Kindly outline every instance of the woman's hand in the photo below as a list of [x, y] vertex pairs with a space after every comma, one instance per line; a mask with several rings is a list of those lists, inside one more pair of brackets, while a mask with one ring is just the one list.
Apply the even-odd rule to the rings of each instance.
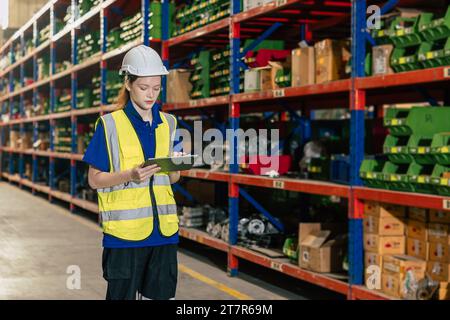
[[[175, 172], [170, 172], [169, 175], [170, 183], [173, 184], [178, 182], [180, 178], [180, 171], [173, 171]], [[172, 157], [178, 157], [182, 156], [187, 155], [187, 153], [181, 152], [173, 152], [172, 155]]]
[[130, 181], [136, 182], [139, 183], [143, 182], [148, 179], [156, 173], [160, 171], [162, 169], [155, 164], [145, 167], [139, 166], [134, 168], [130, 170]]

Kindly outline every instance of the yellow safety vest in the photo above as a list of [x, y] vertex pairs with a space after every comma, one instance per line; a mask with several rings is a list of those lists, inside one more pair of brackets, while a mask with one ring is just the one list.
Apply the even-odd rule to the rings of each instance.
[[[98, 201], [102, 222], [103, 232], [121, 239], [133, 241], [140, 241], [150, 236], [153, 230], [153, 206], [156, 206], [159, 220], [160, 231], [163, 236], [170, 237], [178, 231], [178, 222], [177, 209], [168, 173], [164, 172], [159, 172], [150, 179], [141, 183], [131, 182], [107, 188], [98, 189]], [[96, 123], [101, 120], [104, 128], [110, 164], [110, 172], [118, 172], [131, 169], [144, 162], [144, 153], [138, 137], [129, 119], [123, 110], [119, 110], [103, 116]], [[176, 118], [166, 113], [160, 112], [162, 123], [158, 125], [155, 131], [156, 148], [154, 157], [168, 157], [172, 152], [172, 143], [174, 139], [176, 124]], [[151, 193], [153, 191], [156, 203], [152, 202]]]

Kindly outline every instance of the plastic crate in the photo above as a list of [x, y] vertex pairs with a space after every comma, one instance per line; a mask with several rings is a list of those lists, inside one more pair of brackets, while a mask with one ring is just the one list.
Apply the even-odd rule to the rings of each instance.
[[450, 172], [450, 166], [446, 166], [440, 165], [439, 164], [435, 166], [432, 174], [431, 183], [434, 187], [438, 194], [444, 196], [450, 196], [450, 180], [449, 178], [445, 178], [444, 179], [443, 174], [447, 172]]
[[408, 144], [410, 137], [408, 136], [399, 136], [397, 137], [389, 134], [386, 138], [383, 146], [384, 154], [386, 154], [391, 162], [398, 164], [407, 164], [413, 161], [413, 159], [409, 152]]
[[394, 48], [391, 58], [391, 66], [395, 72], [403, 72], [415, 70], [422, 68], [422, 64], [419, 62], [418, 57], [419, 52], [423, 49], [422, 44], [403, 48]]
[[333, 155], [331, 156], [330, 167], [330, 181], [344, 184], [348, 184], [350, 180], [350, 160], [349, 156], [343, 155]]
[[437, 40], [432, 43], [427, 42], [422, 45], [420, 51], [418, 55], [418, 59], [421, 64], [424, 68], [434, 68], [436, 67], [450, 65], [450, 38], [443, 39]]
[[419, 32], [419, 26], [430, 20], [433, 14], [429, 13], [423, 13], [417, 17], [411, 18], [397, 17], [391, 24], [389, 31], [390, 38], [392, 42], [396, 48], [403, 48], [418, 45], [423, 41], [421, 36]]
[[419, 26], [419, 30], [424, 38], [428, 41], [432, 41], [444, 38], [450, 37], [450, 6], [449, 6], [444, 17], [438, 18], [433, 17]]
[[360, 169], [360, 177], [363, 181], [366, 186], [374, 188], [386, 188], [382, 171], [386, 162], [385, 160], [373, 159], [365, 159], [362, 163]]
[[409, 152], [414, 159], [414, 161], [420, 164], [426, 165], [435, 164], [435, 158], [431, 151], [432, 141], [433, 140], [432, 136], [422, 136], [414, 134], [410, 138], [408, 144], [408, 148]]
[[[450, 113], [450, 107], [411, 107], [404, 121], [406, 113], [400, 113], [397, 111], [388, 111], [386, 115], [386, 119], [389, 120], [391, 135], [400, 135], [405, 136], [409, 134], [417, 134], [423, 136], [433, 136], [437, 133], [444, 132], [450, 132]], [[393, 119], [398, 119], [396, 123]], [[403, 109], [394, 109], [398, 111]], [[396, 124], [394, 127], [393, 123]]]
[[442, 133], [438, 133], [434, 135], [431, 148], [431, 151], [434, 157], [436, 162], [442, 165], [450, 165], [450, 132], [446, 132]]
[[410, 172], [408, 180], [413, 184], [416, 192], [427, 193], [432, 194], [436, 193], [435, 187], [432, 183], [431, 180], [434, 173], [435, 165], [423, 165], [417, 164], [416, 169]]
[[388, 108], [386, 112], [384, 119], [384, 126], [390, 129], [390, 135], [399, 136], [408, 136], [412, 134], [411, 128], [407, 125], [406, 121], [411, 109], [399, 108]]
[[417, 164], [413, 162], [409, 164], [397, 164], [387, 161], [383, 168], [383, 176], [385, 184], [387, 188], [392, 190], [407, 191], [411, 192], [415, 191], [414, 185], [409, 182], [409, 176], [414, 173], [419, 169]]

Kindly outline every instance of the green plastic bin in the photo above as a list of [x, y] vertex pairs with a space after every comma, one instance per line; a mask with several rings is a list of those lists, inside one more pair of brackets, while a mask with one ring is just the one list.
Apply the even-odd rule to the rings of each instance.
[[420, 164], [427, 165], [435, 164], [436, 163], [434, 155], [433, 156], [431, 148], [432, 144], [433, 136], [423, 136], [414, 134], [409, 138], [408, 146], [409, 152], [416, 162]]
[[423, 44], [408, 47], [404, 48], [400, 48], [396, 47], [393, 51], [391, 58], [391, 66], [395, 72], [403, 72], [415, 70], [423, 68], [421, 64], [418, 59], [418, 55], [423, 49]]
[[388, 108], [386, 112], [384, 119], [384, 126], [390, 130], [390, 134], [396, 136], [408, 136], [412, 134], [412, 130], [406, 123], [407, 118], [411, 110], [412, 109], [398, 108]]
[[437, 40], [432, 43], [427, 42], [423, 44], [418, 55], [418, 59], [421, 64], [423, 68], [433, 68], [443, 66], [450, 65], [450, 38], [446, 38], [444, 39]]
[[383, 175], [384, 183], [387, 189], [394, 190], [411, 192], [415, 191], [414, 185], [409, 182], [409, 175], [418, 169], [416, 168], [417, 164], [413, 163], [407, 164], [396, 164], [388, 161], [385, 164], [382, 171]]
[[434, 16], [428, 21], [423, 23], [419, 26], [419, 30], [425, 40], [432, 41], [436, 40], [450, 37], [450, 6], [449, 6], [444, 16], [439, 18]]
[[438, 194], [444, 196], [450, 196], [450, 180], [449, 178], [445, 178], [444, 179], [443, 174], [447, 172], [450, 172], [450, 166], [445, 166], [437, 164], [434, 168], [431, 180], [431, 182]]
[[419, 25], [422, 25], [428, 21], [429, 21], [432, 16], [432, 13], [423, 13], [416, 17], [412, 18], [398, 17], [392, 22], [389, 30], [390, 38], [396, 48], [403, 48], [417, 45], [421, 44], [423, 40], [419, 32]]
[[409, 174], [409, 182], [413, 184], [416, 192], [426, 193], [431, 194], [435, 194], [436, 192], [435, 186], [432, 184], [431, 180], [433, 176], [435, 167], [434, 165], [422, 165], [418, 164], [415, 170]]
[[408, 136], [398, 136], [388, 135], [386, 138], [383, 146], [384, 154], [387, 155], [390, 161], [397, 164], [408, 164], [413, 161], [412, 157], [409, 153], [408, 144], [410, 137]]
[[362, 161], [360, 169], [360, 177], [363, 181], [366, 186], [374, 188], [386, 188], [386, 185], [384, 181], [384, 176], [382, 172], [386, 161], [384, 160], [366, 159]]
[[434, 135], [431, 148], [431, 151], [434, 157], [436, 162], [442, 165], [450, 165], [450, 132], [441, 132], [443, 133], [438, 133]]

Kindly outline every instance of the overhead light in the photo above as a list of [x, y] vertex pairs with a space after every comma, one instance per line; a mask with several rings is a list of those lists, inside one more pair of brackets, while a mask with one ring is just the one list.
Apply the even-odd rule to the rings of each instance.
[[3, 30], [8, 28], [9, 22], [9, 0], [0, 0], [0, 26]]

